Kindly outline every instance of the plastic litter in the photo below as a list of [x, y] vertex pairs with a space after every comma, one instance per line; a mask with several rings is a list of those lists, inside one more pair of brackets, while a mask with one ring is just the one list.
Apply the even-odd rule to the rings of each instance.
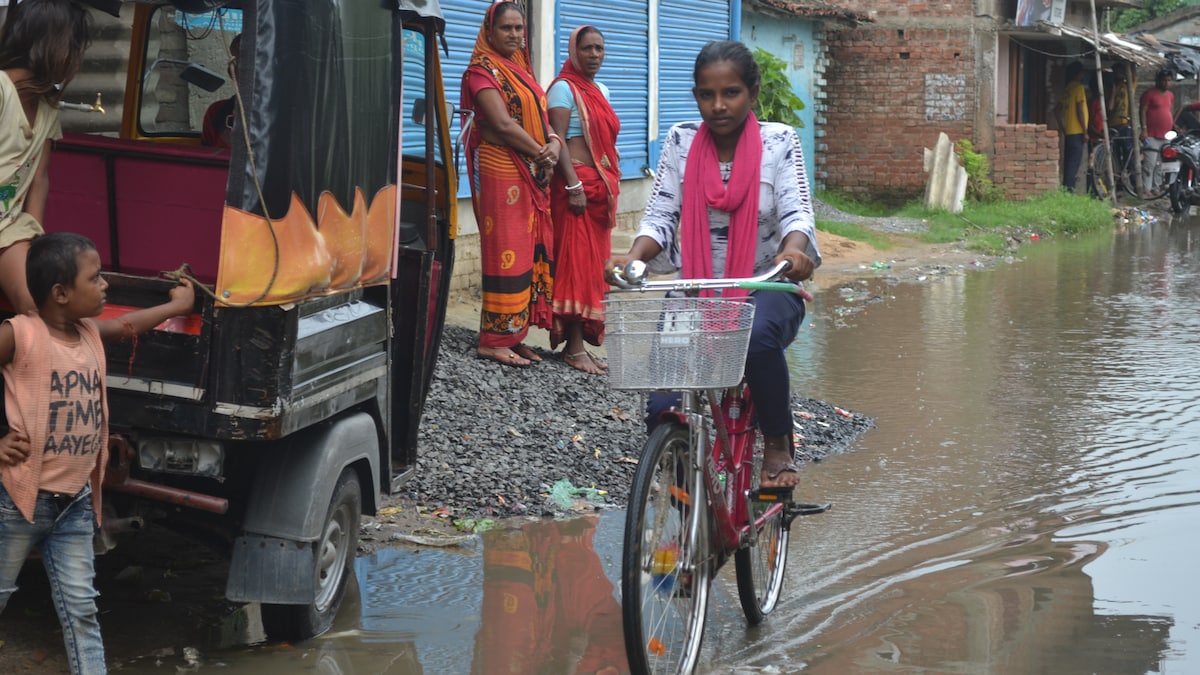
[[574, 486], [568, 479], [560, 479], [551, 488], [549, 497], [556, 505], [563, 509], [570, 509], [582, 501], [592, 504], [605, 504], [605, 496], [608, 492], [594, 488]]

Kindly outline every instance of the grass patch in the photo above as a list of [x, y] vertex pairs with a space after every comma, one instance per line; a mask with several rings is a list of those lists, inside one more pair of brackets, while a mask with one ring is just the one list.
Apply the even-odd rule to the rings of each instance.
[[866, 243], [878, 250], [886, 250], [892, 248], [893, 244], [891, 239], [887, 235], [860, 224], [825, 220], [817, 218], [816, 223], [817, 229], [858, 242]]
[[[847, 213], [869, 216], [896, 216], [926, 220], [929, 230], [918, 236], [921, 240], [932, 243], [963, 241], [969, 249], [996, 255], [1007, 249], [1009, 234], [1033, 232], [1046, 236], [1066, 236], [1113, 227], [1113, 217], [1110, 203], [1059, 190], [1022, 201], [967, 202], [961, 214], [929, 209], [919, 202], [913, 202], [898, 208], [867, 204], [850, 198], [839, 198], [833, 193], [820, 193], [819, 198]], [[855, 234], [847, 234], [823, 227], [823, 220], [818, 227], [856, 240], [876, 244]], [[855, 225], [869, 233], [870, 228]]]
[[890, 216], [896, 212], [896, 208], [877, 203], [860, 201], [843, 193], [830, 192], [819, 190], [814, 194], [821, 201], [845, 213], [862, 216], [877, 217]]

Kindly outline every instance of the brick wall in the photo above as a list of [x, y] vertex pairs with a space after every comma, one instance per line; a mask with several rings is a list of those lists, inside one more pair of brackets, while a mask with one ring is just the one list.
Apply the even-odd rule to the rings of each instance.
[[1060, 153], [1058, 132], [1047, 130], [1046, 125], [1017, 124], [1013, 125], [997, 125], [995, 129], [995, 151], [992, 163], [994, 183], [1004, 190], [1006, 198], [1015, 200], [1040, 195], [1057, 189], [1059, 184], [1059, 167]]
[[[975, 54], [970, 24], [933, 29], [913, 27], [909, 24], [886, 26], [881, 22], [852, 30], [830, 31], [825, 35], [829, 52], [823, 113], [821, 150], [816, 158], [818, 177], [828, 188], [875, 201], [905, 202], [924, 194], [925, 176], [923, 169], [924, 147], [932, 148], [943, 131], [954, 141], [964, 138], [975, 140], [973, 133], [978, 103]], [[943, 5], [907, 4], [907, 12], [916, 13], [916, 8], [943, 8]], [[957, 13], [970, 8], [946, 4]]]

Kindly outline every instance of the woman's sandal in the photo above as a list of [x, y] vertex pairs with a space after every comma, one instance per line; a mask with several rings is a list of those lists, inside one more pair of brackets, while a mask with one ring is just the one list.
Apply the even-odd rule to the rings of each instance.
[[[601, 364], [588, 352], [585, 350], [573, 354], [564, 352], [562, 355], [563, 360], [572, 367], [587, 374], [601, 375], [605, 373], [606, 366]], [[587, 365], [591, 366], [590, 370]]]
[[[766, 488], [793, 488], [799, 481], [799, 468], [794, 462], [772, 461], [764, 461], [762, 467], [762, 473], [767, 480], [760, 480], [760, 486]], [[796, 481], [791, 483], [781, 483], [777, 482], [780, 476], [785, 473], [790, 473], [796, 475]]]

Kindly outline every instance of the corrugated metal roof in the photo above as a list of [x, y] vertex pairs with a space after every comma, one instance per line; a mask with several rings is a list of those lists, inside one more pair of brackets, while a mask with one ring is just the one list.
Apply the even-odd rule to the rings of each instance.
[[801, 2], [790, 0], [746, 0], [746, 6], [753, 11], [757, 11], [787, 15], [803, 18], [838, 22], [853, 25], [862, 23], [875, 22], [873, 18], [866, 13], [815, 0], [809, 0]]

